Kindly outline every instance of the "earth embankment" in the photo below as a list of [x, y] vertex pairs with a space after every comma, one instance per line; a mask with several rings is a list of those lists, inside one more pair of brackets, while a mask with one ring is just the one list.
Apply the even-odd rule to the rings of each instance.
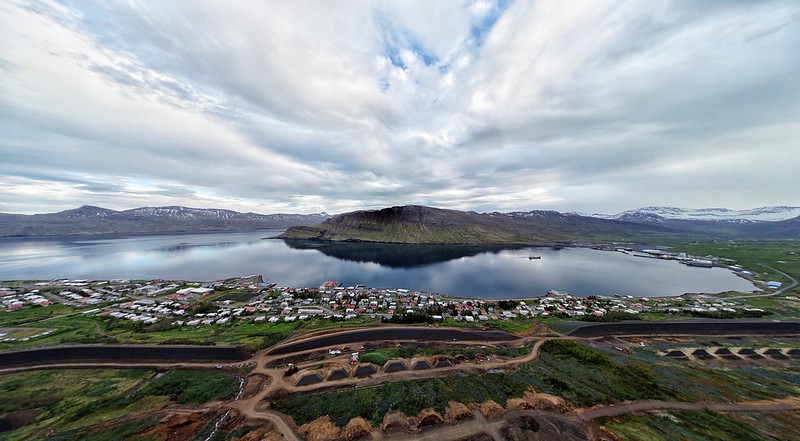
[[519, 337], [500, 331], [479, 331], [444, 328], [419, 328], [397, 327], [387, 327], [385, 328], [376, 328], [353, 331], [347, 331], [310, 338], [277, 346], [268, 352], [272, 355], [279, 355], [316, 349], [336, 345], [342, 345], [360, 342], [375, 341], [409, 340], [426, 341], [516, 341]]
[[246, 359], [248, 355], [234, 347], [210, 346], [146, 346], [112, 345], [97, 346], [87, 345], [85, 346], [67, 346], [0, 353], [0, 368], [9, 368], [21, 366], [53, 364], [73, 362], [120, 362], [143, 363], [147, 362], [166, 363], [217, 362], [238, 362]]
[[755, 322], [733, 321], [688, 321], [684, 322], [632, 322], [595, 324], [582, 326], [571, 331], [568, 335], [575, 337], [596, 337], [618, 335], [796, 335], [800, 334], [800, 322]]

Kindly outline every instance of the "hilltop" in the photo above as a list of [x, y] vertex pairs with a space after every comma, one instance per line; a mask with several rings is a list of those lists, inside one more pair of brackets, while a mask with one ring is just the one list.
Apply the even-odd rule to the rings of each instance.
[[414, 205], [407, 205], [368, 211], [359, 211], [338, 215], [324, 221], [317, 225], [292, 227], [277, 237], [285, 239], [312, 239], [330, 241], [353, 241], [399, 243], [458, 244], [544, 244], [580, 240], [625, 239], [635, 235], [668, 233], [672, 230], [657, 226], [647, 226], [623, 221], [602, 219], [573, 214], [565, 214], [552, 211], [539, 211], [508, 213], [476, 213]]

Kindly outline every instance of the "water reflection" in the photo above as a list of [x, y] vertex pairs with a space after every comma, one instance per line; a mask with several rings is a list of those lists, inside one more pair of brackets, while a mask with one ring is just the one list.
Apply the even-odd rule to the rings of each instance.
[[233, 247], [239, 245], [238, 243], [234, 242], [226, 241], [228, 242], [205, 243], [197, 244], [193, 244], [184, 242], [174, 245], [167, 246], [158, 248], [154, 251], [161, 252], [180, 252], [188, 250], [194, 248], [202, 247], [219, 248], [224, 248]]
[[353, 262], [369, 262], [391, 268], [416, 268], [486, 253], [496, 254], [504, 250], [524, 248], [520, 246], [435, 245], [417, 244], [383, 244], [356, 242], [330, 242], [284, 239], [285, 244], [293, 249], [304, 250], [315, 250], [333, 258]]
[[[361, 283], [376, 287], [397, 287], [469, 297], [525, 297], [540, 296], [553, 289], [578, 295], [621, 294], [648, 296], [678, 295], [687, 292], [718, 292], [730, 290], [751, 291], [753, 285], [723, 269], [688, 268], [675, 262], [639, 258], [618, 253], [572, 248], [563, 249], [514, 247], [458, 246], [306, 242], [261, 239], [281, 233], [256, 232], [107, 238], [0, 239], [0, 280], [73, 278], [88, 279], [128, 278], [133, 279], [165, 279], [205, 281], [250, 274], [261, 274], [266, 279], [284, 286], [318, 286], [326, 280], [338, 280], [349, 286]], [[541, 256], [541, 260], [528, 260], [531, 255]]]

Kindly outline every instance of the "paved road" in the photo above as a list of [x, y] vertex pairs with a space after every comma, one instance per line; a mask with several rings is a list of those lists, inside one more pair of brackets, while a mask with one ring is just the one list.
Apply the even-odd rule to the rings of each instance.
[[769, 269], [779, 273], [790, 279], [791, 283], [788, 285], [779, 289], [774, 292], [766, 294], [757, 294], [740, 296], [730, 297], [725, 297], [724, 300], [735, 299], [742, 299], [763, 297], [767, 297], [776, 296], [782, 294], [786, 291], [798, 286], [798, 282], [795, 278], [788, 274], [782, 271], [772, 267], [766, 265], [760, 264]]
[[800, 322], [792, 321], [773, 322], [769, 321], [719, 321], [712, 321], [654, 322], [628, 322], [593, 324], [579, 327], [567, 334], [572, 337], [594, 337], [615, 335], [620, 336], [686, 335], [696, 336], [711, 335], [800, 335]]

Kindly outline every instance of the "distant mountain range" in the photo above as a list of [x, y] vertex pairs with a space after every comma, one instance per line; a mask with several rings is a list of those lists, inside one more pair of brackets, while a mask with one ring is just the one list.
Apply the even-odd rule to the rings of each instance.
[[642, 225], [663, 227], [677, 232], [690, 233], [721, 238], [784, 239], [800, 239], [800, 207], [782, 206], [764, 207], [747, 210], [732, 210], [720, 208], [687, 209], [671, 207], [647, 207], [611, 215], [592, 214], [593, 217], [637, 223]]
[[358, 211], [334, 216], [317, 225], [292, 227], [278, 237], [288, 239], [312, 239], [328, 241], [349, 241], [428, 244], [548, 244], [560, 242], [568, 243], [578, 240], [600, 240], [612, 237], [619, 239], [648, 234], [668, 234], [670, 230], [657, 226], [647, 226], [636, 223], [548, 211], [515, 212], [511, 213], [481, 213], [442, 209], [412, 205], [369, 211]]
[[175, 206], [159, 207], [144, 207], [121, 211], [112, 210], [93, 206], [83, 206], [79, 208], [56, 213], [28, 215], [12, 214], [0, 214], [0, 237], [19, 236], [48, 236], [102, 234], [143, 234], [222, 231], [226, 232], [265, 229], [281, 229], [299, 225], [311, 225], [319, 223], [331, 217], [325, 213], [305, 215], [301, 214], [270, 214], [240, 213], [235, 211], [218, 209], [199, 209]]
[[661, 222], [671, 220], [686, 220], [713, 221], [742, 223], [749, 222], [782, 221], [791, 219], [800, 216], [800, 207], [782, 206], [764, 207], [746, 210], [733, 210], [722, 208], [687, 209], [672, 207], [648, 207], [626, 211], [613, 215], [593, 214], [589, 216], [603, 218], [639, 222]]
[[[735, 221], [733, 215], [719, 220], [691, 219], [692, 210], [650, 208], [623, 213], [615, 216], [595, 216], [547, 211], [478, 213], [411, 205], [368, 211], [358, 211], [334, 216], [317, 225], [292, 227], [278, 237], [286, 239], [310, 239], [326, 241], [339, 241], [434, 244], [549, 244], [563, 242], [617, 240], [646, 240], [650, 238], [679, 236], [750, 239], [800, 239], [800, 216], [774, 221], [742, 219]], [[752, 218], [760, 210], [763, 216], [786, 217], [791, 215], [793, 207], [776, 207], [746, 211]], [[712, 216], [731, 211], [717, 209], [705, 211], [707, 216]], [[675, 218], [665, 217], [669, 213], [684, 216]]]
[[198, 209], [174, 206], [160, 207], [144, 207], [121, 211], [89, 206], [55, 213], [30, 215], [0, 214], [0, 237], [19, 236], [47, 236], [109, 234], [146, 234], [219, 231], [223, 232], [289, 228], [280, 238], [331, 241], [436, 244], [545, 244], [613, 240], [641, 241], [658, 237], [690, 236], [701, 238], [758, 239], [800, 239], [800, 207], [769, 207], [738, 211], [717, 208], [696, 210], [668, 207], [648, 207], [612, 215], [565, 213], [545, 211], [479, 213], [409, 205], [375, 210], [359, 211], [332, 216], [326, 213], [310, 214], [257, 214], [218, 209]]

